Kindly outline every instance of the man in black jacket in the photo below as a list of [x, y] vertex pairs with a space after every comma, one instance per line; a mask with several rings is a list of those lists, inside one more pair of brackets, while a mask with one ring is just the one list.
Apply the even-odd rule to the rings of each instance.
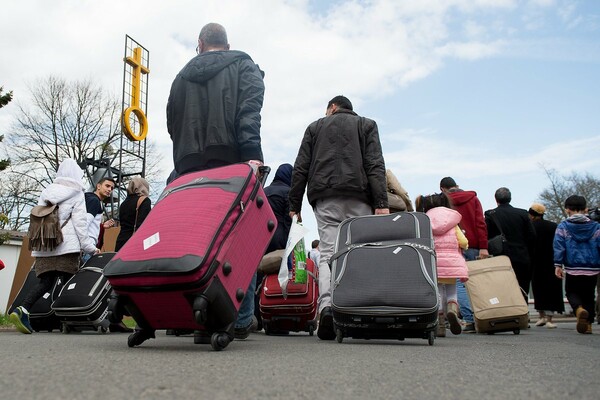
[[310, 124], [306, 130], [295, 162], [290, 193], [290, 217], [297, 215], [300, 222], [303, 193], [306, 187], [309, 202], [313, 208], [319, 231], [321, 256], [319, 266], [319, 307], [320, 317], [317, 335], [322, 340], [333, 340], [335, 337], [331, 307], [330, 272], [328, 261], [333, 252], [339, 223], [348, 218], [363, 215], [389, 213], [386, 190], [385, 165], [378, 133], [377, 124], [373, 120], [358, 116], [353, 110], [351, 102], [345, 96], [335, 96], [327, 105], [326, 116]]
[[260, 112], [263, 104], [264, 92], [263, 73], [247, 53], [230, 49], [225, 28], [217, 23], [210, 23], [202, 28], [198, 41], [198, 54], [179, 72], [172, 85], [167, 107], [167, 128], [173, 142], [173, 154], [175, 170], [179, 174], [253, 160], [263, 163], [260, 134], [261, 119]]
[[523, 289], [525, 299], [527, 302], [532, 273], [531, 268], [531, 257], [535, 247], [536, 233], [526, 210], [514, 207], [509, 204], [511, 200], [511, 193], [509, 189], [505, 187], [500, 187], [495, 193], [495, 199], [497, 204], [497, 208], [485, 212], [485, 218], [487, 227], [488, 239], [503, 233], [506, 239], [503, 248], [502, 254], [509, 257], [520, 287]]
[[[175, 169], [169, 179], [185, 173], [224, 166], [239, 162], [248, 162], [256, 171], [263, 162], [260, 134], [261, 119], [260, 112], [263, 104], [264, 90], [263, 73], [247, 53], [230, 49], [225, 28], [218, 23], [209, 23], [202, 28], [198, 40], [198, 53], [177, 75], [172, 85], [167, 106], [167, 128], [173, 142], [173, 157]], [[240, 308], [234, 334], [236, 339], [245, 339], [251, 330], [256, 329], [257, 322], [254, 316], [254, 293], [256, 282], [255, 274]], [[199, 338], [201, 342], [210, 338]]]

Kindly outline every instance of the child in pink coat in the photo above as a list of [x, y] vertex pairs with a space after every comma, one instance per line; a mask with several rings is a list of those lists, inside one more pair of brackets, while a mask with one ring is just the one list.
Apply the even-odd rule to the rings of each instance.
[[417, 211], [424, 212], [430, 217], [436, 254], [438, 283], [438, 287], [440, 295], [440, 315], [438, 329], [438, 337], [445, 337], [445, 319], [449, 324], [451, 332], [456, 335], [460, 334], [462, 330], [458, 316], [458, 309], [456, 285], [457, 278], [464, 282], [468, 279], [468, 269], [461, 249], [467, 249], [468, 241], [458, 225], [462, 217], [460, 213], [452, 209], [450, 198], [443, 193], [426, 196], [419, 196], [415, 203]]

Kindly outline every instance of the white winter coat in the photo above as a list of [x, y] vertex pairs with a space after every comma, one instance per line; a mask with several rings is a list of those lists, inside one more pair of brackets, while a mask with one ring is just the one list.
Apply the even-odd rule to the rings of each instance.
[[71, 217], [62, 230], [64, 241], [56, 248], [52, 251], [32, 251], [32, 257], [46, 257], [55, 256], [72, 253], [78, 253], [82, 250], [86, 253], [94, 253], [96, 249], [95, 243], [88, 233], [87, 213], [85, 203], [83, 188], [80, 184], [75, 183], [67, 179], [56, 178], [54, 182], [44, 189], [41, 193], [38, 205], [46, 205], [48, 201], [59, 206], [59, 218], [61, 226], [70, 215]]

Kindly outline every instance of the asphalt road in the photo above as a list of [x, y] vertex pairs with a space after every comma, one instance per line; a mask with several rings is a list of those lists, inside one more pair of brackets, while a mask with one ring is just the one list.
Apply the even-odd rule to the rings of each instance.
[[600, 399], [600, 326], [595, 323], [593, 335], [576, 334], [574, 322], [561, 322], [556, 330], [534, 327], [517, 335], [506, 333], [492, 335], [470, 334], [440, 338], [430, 347], [425, 340], [386, 341], [345, 339], [343, 343], [321, 341], [306, 334], [272, 337], [259, 333], [252, 334], [247, 341], [234, 341], [224, 351], [216, 352], [208, 345], [194, 345], [192, 337], [167, 336], [161, 330], [156, 338], [133, 350], [126, 346], [127, 334], [102, 334], [90, 332], [65, 335], [58, 333], [37, 333], [25, 335], [12, 331], [0, 332], [0, 399], [191, 399], [461, 399]]

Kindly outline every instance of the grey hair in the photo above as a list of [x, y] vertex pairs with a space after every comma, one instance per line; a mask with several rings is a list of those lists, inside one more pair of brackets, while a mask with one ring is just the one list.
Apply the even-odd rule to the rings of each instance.
[[225, 28], [221, 25], [217, 23], [209, 23], [204, 26], [201, 30], [199, 35], [199, 39], [204, 43], [209, 46], [227, 46], [228, 42], [227, 34]]
[[495, 193], [495, 198], [498, 204], [506, 204], [510, 203], [511, 199], [511, 193], [509, 189], [505, 187], [500, 187], [502, 188], [497, 189]]

